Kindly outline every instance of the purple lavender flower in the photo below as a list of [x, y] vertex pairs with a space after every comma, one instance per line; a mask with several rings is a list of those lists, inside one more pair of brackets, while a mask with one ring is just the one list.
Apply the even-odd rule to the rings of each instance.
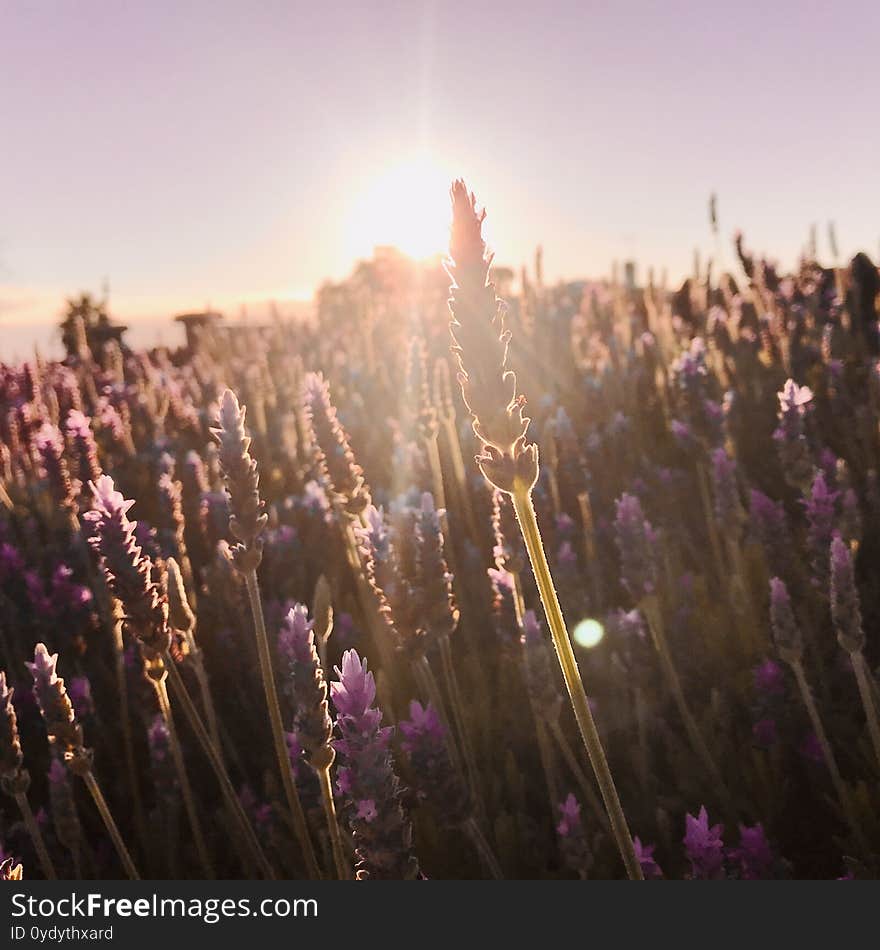
[[829, 579], [829, 562], [828, 553], [834, 532], [835, 520], [835, 504], [839, 493], [829, 489], [823, 472], [818, 471], [813, 480], [809, 497], [803, 500], [808, 523], [808, 541], [811, 553], [811, 564], [813, 572], [813, 582], [820, 591], [827, 591]]
[[75, 676], [70, 678], [67, 685], [68, 693], [73, 706], [76, 717], [81, 720], [89, 717], [94, 714], [94, 702], [92, 697], [90, 680], [85, 676]]
[[767, 840], [761, 822], [753, 826], [739, 825], [740, 838], [739, 847], [727, 849], [727, 856], [738, 868], [740, 880], [759, 880], [771, 877], [775, 860], [773, 853]]
[[341, 738], [334, 743], [343, 765], [338, 770], [339, 789], [346, 799], [346, 812], [354, 838], [359, 861], [357, 879], [413, 879], [419, 876], [419, 864], [412, 850], [412, 827], [401, 806], [399, 781], [393, 769], [390, 745], [393, 728], [381, 726], [382, 712], [374, 706], [376, 691], [374, 676], [353, 649], [343, 654], [341, 669], [335, 668], [340, 681], [331, 683], [331, 696], [337, 712], [336, 726]]
[[753, 669], [753, 681], [757, 691], [767, 696], [779, 696], [785, 693], [785, 687], [783, 671], [781, 667], [771, 659], [767, 658], [760, 664]]
[[302, 748], [304, 757], [315, 770], [330, 768], [336, 755], [331, 744], [332, 726], [328, 710], [326, 686], [315, 643], [313, 630], [314, 622], [308, 620], [308, 611], [303, 605], [297, 604], [287, 614], [279, 638], [279, 653], [286, 661], [290, 679], [290, 687], [288, 692], [292, 699], [294, 714], [293, 721], [295, 734]]
[[152, 563], [135, 541], [136, 522], [129, 521], [127, 514], [134, 502], [125, 500], [109, 476], [102, 475], [92, 487], [94, 495], [94, 509], [83, 516], [95, 526], [95, 533], [90, 542], [100, 556], [103, 570], [112, 591], [122, 604], [127, 628], [147, 649], [157, 654], [165, 652], [171, 645], [167, 599], [152, 579]]
[[569, 793], [565, 800], [557, 806], [561, 816], [556, 828], [563, 859], [568, 869], [586, 878], [594, 862], [594, 858], [581, 819], [581, 807], [574, 794]]
[[72, 509], [74, 505], [72, 484], [64, 455], [64, 442], [58, 429], [49, 423], [44, 423], [35, 436], [35, 443], [41, 458], [46, 480], [55, 503], [62, 509]]
[[784, 506], [779, 502], [775, 502], [761, 492], [753, 489], [750, 493], [749, 513], [751, 533], [756, 541], [764, 548], [770, 570], [786, 577], [791, 577], [792, 547]]
[[547, 721], [555, 721], [560, 715], [563, 703], [563, 697], [559, 687], [557, 668], [549, 654], [547, 640], [543, 634], [539, 620], [533, 610], [526, 610], [523, 616], [521, 640], [524, 651], [526, 679], [528, 689], [533, 699], [535, 707]]
[[74, 573], [72, 568], [65, 564], [58, 564], [53, 571], [51, 579], [51, 597], [55, 613], [60, 616], [67, 617], [74, 616], [88, 609], [93, 601], [93, 594], [89, 587], [78, 583], [73, 580]]
[[812, 403], [813, 395], [809, 388], [800, 386], [789, 378], [778, 396], [780, 405], [779, 416], [779, 424], [773, 435], [786, 481], [802, 491], [806, 491], [812, 478], [814, 469], [813, 455], [806, 436], [805, 417]]
[[620, 554], [622, 579], [625, 587], [637, 602], [645, 596], [653, 593], [656, 587], [656, 563], [653, 549], [657, 543], [657, 536], [649, 522], [645, 519], [639, 499], [634, 495], [624, 493], [616, 502], [616, 516], [614, 524], [616, 535], [616, 543]]
[[76, 721], [73, 707], [67, 694], [63, 679], [57, 676], [56, 668], [58, 653], [50, 655], [44, 643], [38, 643], [35, 648], [34, 661], [26, 664], [33, 677], [34, 683], [34, 694], [44, 721], [50, 742], [59, 745], [66, 758], [82, 749], [82, 732]]
[[436, 508], [431, 493], [426, 492], [421, 495], [421, 505], [415, 515], [415, 590], [420, 602], [420, 612], [427, 638], [435, 642], [454, 633], [458, 623], [459, 611], [453, 594], [452, 575], [448, 569], [445, 547], [445, 540], [440, 521], [445, 511]]
[[230, 551], [233, 562], [243, 573], [256, 570], [261, 561], [264, 530], [268, 519], [259, 490], [259, 476], [256, 461], [249, 452], [251, 441], [245, 430], [246, 407], [240, 405], [234, 393], [228, 389], [222, 394], [218, 423], [211, 431], [219, 446], [219, 457], [229, 502], [229, 531], [236, 543], [231, 546]]
[[402, 736], [401, 745], [410, 762], [417, 793], [420, 799], [431, 801], [448, 827], [463, 824], [470, 815], [469, 792], [449, 757], [447, 730], [434, 707], [429, 703], [424, 707], [414, 699], [409, 706], [410, 719], [401, 721], [399, 727]]
[[776, 646], [783, 660], [788, 663], [800, 662], [803, 651], [803, 640], [800, 628], [796, 621], [792, 610], [790, 597], [785, 583], [778, 578], [772, 578], [770, 582], [770, 612], [771, 626]]
[[831, 612], [837, 637], [841, 646], [850, 653], [860, 652], [864, 647], [865, 642], [859, 596], [855, 581], [852, 559], [849, 548], [837, 533], [832, 540], [830, 551], [830, 592]]
[[491, 612], [494, 629], [499, 641], [504, 645], [508, 646], [518, 638], [518, 626], [515, 603], [515, 580], [513, 574], [504, 569], [488, 568], [487, 573], [489, 578], [492, 594]]
[[658, 880], [663, 878], [663, 873], [653, 856], [656, 849], [656, 845], [643, 845], [638, 836], [633, 838], [633, 843], [636, 857], [641, 867], [642, 873], [645, 880]]
[[350, 447], [347, 433], [339, 421], [336, 408], [332, 404], [329, 387], [321, 374], [309, 373], [305, 379], [303, 393], [306, 421], [309, 426], [316, 467], [321, 483], [335, 505], [344, 507], [350, 514], [359, 514], [371, 501], [369, 490], [365, 482], [362, 469], [357, 463]]
[[716, 517], [719, 523], [733, 532], [739, 532], [744, 517], [744, 513], [739, 494], [736, 462], [728, 456], [725, 448], [717, 448], [711, 452], [712, 474]]
[[697, 817], [687, 814], [685, 818], [686, 832], [683, 840], [687, 856], [691, 863], [691, 878], [705, 880], [720, 879], [724, 878], [724, 846], [722, 838], [724, 826], [720, 824], [710, 826], [706, 808], [702, 805]]
[[65, 431], [70, 449], [70, 457], [73, 463], [72, 475], [78, 481], [81, 491], [84, 486], [97, 481], [101, 474], [101, 469], [98, 460], [97, 447], [88, 417], [78, 409], [71, 409], [68, 413], [65, 423]]

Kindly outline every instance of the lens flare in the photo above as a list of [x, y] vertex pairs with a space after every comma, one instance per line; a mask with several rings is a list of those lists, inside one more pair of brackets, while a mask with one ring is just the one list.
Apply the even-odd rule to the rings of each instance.
[[605, 632], [604, 626], [597, 620], [592, 618], [586, 618], [577, 623], [572, 633], [573, 639], [578, 646], [588, 649], [592, 648], [598, 645], [603, 639]]

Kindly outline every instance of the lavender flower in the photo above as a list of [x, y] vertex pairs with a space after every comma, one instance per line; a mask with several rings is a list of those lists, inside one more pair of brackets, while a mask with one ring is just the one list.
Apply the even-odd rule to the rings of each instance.
[[12, 796], [25, 793], [29, 786], [29, 776], [23, 765], [23, 755], [19, 737], [16, 712], [12, 701], [15, 690], [7, 686], [6, 674], [0, 670], [0, 783], [4, 792]]
[[514, 575], [505, 570], [490, 567], [487, 571], [492, 592], [491, 615], [494, 629], [499, 641], [505, 645], [510, 645], [519, 636], [515, 600], [516, 595]]
[[376, 689], [373, 675], [355, 651], [349, 650], [343, 655], [341, 668], [335, 668], [340, 681], [331, 683], [331, 696], [337, 712], [336, 727], [341, 738], [334, 743], [343, 764], [337, 772], [338, 788], [347, 801], [346, 812], [354, 837], [359, 860], [357, 879], [413, 879], [419, 876], [419, 864], [412, 850], [412, 828], [400, 804], [401, 788], [393, 769], [390, 745], [393, 728], [381, 726], [382, 712], [374, 706]]
[[790, 577], [792, 572], [792, 553], [793, 548], [784, 507], [780, 502], [775, 502], [761, 492], [753, 489], [750, 493], [749, 513], [751, 534], [763, 548], [771, 571]]
[[168, 609], [167, 598], [152, 579], [153, 567], [151, 560], [143, 554], [135, 539], [136, 522], [129, 521], [127, 514], [134, 502], [125, 500], [109, 476], [102, 475], [92, 487], [94, 498], [94, 509], [83, 516], [95, 527], [95, 534], [90, 538], [90, 542], [101, 558], [102, 567], [109, 586], [122, 605], [127, 630], [153, 654], [162, 654], [171, 646], [171, 634], [168, 622]]
[[16, 864], [15, 860], [11, 857], [7, 857], [0, 861], [0, 880], [7, 881], [19, 881], [23, 880], [23, 867], [21, 863]]
[[416, 514], [415, 528], [416, 550], [416, 588], [420, 602], [419, 607], [427, 637], [433, 641], [450, 636], [457, 627], [459, 616], [453, 593], [452, 575], [448, 570], [445, 551], [445, 541], [440, 520], [444, 512], [436, 508], [432, 494], [425, 491], [421, 498], [421, 506]]
[[179, 801], [179, 778], [173, 762], [170, 745], [171, 737], [165, 720], [162, 715], [156, 715], [147, 731], [148, 745], [152, 777], [158, 794], [166, 806]]
[[702, 806], [696, 818], [688, 813], [685, 818], [686, 828], [684, 843], [687, 856], [691, 863], [691, 878], [707, 880], [724, 878], [724, 847], [722, 837], [725, 827], [720, 824], [710, 826], [706, 807]]
[[516, 375], [507, 365], [510, 332], [505, 328], [506, 308], [488, 279], [492, 259], [481, 234], [485, 211], [478, 214], [474, 194], [469, 194], [463, 181], [453, 182], [451, 194], [453, 215], [449, 257], [446, 268], [451, 280], [449, 307], [451, 314], [450, 328], [464, 402], [471, 414], [474, 431], [483, 448], [476, 461], [487, 480], [500, 490], [512, 493], [517, 486], [530, 491], [538, 478], [538, 453], [535, 444], [525, 444], [529, 420], [523, 414], [525, 397], [517, 393]]
[[744, 512], [740, 499], [737, 479], [736, 464], [728, 455], [725, 449], [717, 448], [711, 452], [712, 474], [714, 493], [716, 518], [721, 525], [726, 526], [733, 532], [738, 532], [744, 517]]
[[65, 431], [70, 451], [70, 457], [73, 462], [73, 477], [77, 479], [81, 487], [97, 481], [101, 474], [97, 447], [88, 417], [78, 409], [72, 409], [68, 412], [65, 424]]
[[234, 393], [228, 389], [222, 394], [218, 425], [211, 430], [219, 445], [219, 456], [229, 500], [229, 530], [236, 542], [230, 549], [233, 564], [244, 573], [257, 570], [262, 556], [263, 534], [267, 520], [259, 490], [259, 478], [256, 462], [249, 453], [251, 440], [247, 435], [244, 427], [246, 408], [240, 406]]
[[811, 561], [813, 572], [813, 583], [823, 592], [828, 589], [829, 571], [828, 553], [834, 531], [835, 513], [835, 504], [839, 493], [829, 489], [823, 471], [817, 471], [812, 483], [809, 497], [803, 500], [808, 523], [808, 540], [812, 556]]
[[521, 641], [524, 651], [526, 681], [536, 710], [540, 711], [540, 715], [549, 722], [557, 720], [561, 712], [563, 701], [555, 669], [548, 651], [548, 646], [539, 622], [534, 611], [528, 609], [523, 616]]
[[803, 491], [807, 490], [813, 475], [814, 467], [813, 456], [806, 436], [805, 418], [813, 400], [813, 392], [807, 387], [799, 385], [789, 378], [778, 396], [780, 406], [779, 415], [779, 424], [773, 435], [785, 478], [791, 485]]
[[50, 806], [55, 833], [59, 841], [70, 851], [76, 853], [81, 844], [82, 832], [68, 773], [60, 758], [54, 755], [48, 773]]
[[447, 741], [447, 731], [435, 709], [430, 703], [423, 707], [418, 701], [412, 700], [409, 707], [410, 719], [399, 722], [399, 728], [402, 735], [401, 747], [409, 759], [419, 798], [432, 801], [447, 826], [462, 825], [471, 815], [469, 794], [466, 786], [450, 760]]
[[641, 867], [643, 875], [645, 880], [658, 880], [663, 878], [663, 873], [653, 856], [656, 846], [654, 845], [643, 845], [637, 835], [633, 840], [636, 855]]
[[50, 742], [58, 746], [68, 761], [82, 751], [83, 742], [81, 729], [76, 721], [74, 710], [67, 693], [63, 680], [57, 676], [56, 668], [58, 653], [50, 655], [44, 643], [38, 643], [35, 649], [34, 662], [26, 664], [34, 678], [34, 694], [44, 721]]
[[771, 877], [775, 859], [773, 853], [767, 840], [761, 822], [751, 827], [739, 824], [740, 840], [739, 847], [727, 849], [727, 856], [738, 868], [739, 878], [743, 880], [759, 880]]
[[316, 647], [313, 630], [314, 622], [308, 620], [308, 610], [302, 605], [296, 604], [287, 614], [279, 636], [279, 652], [286, 660], [290, 678], [290, 692], [294, 708], [294, 732], [301, 746], [304, 757], [315, 770], [330, 768], [336, 755], [331, 743], [332, 728], [327, 701], [327, 690]]
[[770, 612], [771, 626], [777, 650], [784, 661], [791, 664], [800, 662], [803, 652], [803, 640], [800, 628], [796, 621], [792, 610], [790, 597], [785, 583], [778, 578], [772, 578], [770, 582]]
[[616, 502], [616, 516], [614, 524], [621, 563], [621, 574], [624, 585], [636, 601], [647, 595], [654, 593], [656, 586], [656, 563], [653, 549], [657, 543], [657, 536], [649, 522], [645, 519], [639, 498], [625, 492]]
[[783, 694], [785, 690], [783, 672], [781, 667], [771, 659], [767, 658], [753, 670], [753, 681], [757, 691], [768, 696], [778, 696]]
[[863, 650], [865, 642], [859, 596], [855, 581], [852, 558], [848, 547], [837, 533], [831, 542], [830, 555], [830, 591], [831, 613], [839, 644], [850, 653], [855, 653]]
[[595, 861], [581, 821], [581, 806], [573, 794], [569, 793], [566, 799], [557, 806], [561, 817], [556, 828], [563, 859], [568, 869], [586, 878]]
[[310, 432], [316, 468], [321, 482], [332, 500], [353, 515], [360, 514], [371, 502], [370, 494], [363, 475], [363, 471], [356, 461], [350, 446], [347, 434], [338, 419], [337, 412], [331, 401], [329, 387], [322, 374], [308, 373], [305, 379], [304, 390], [305, 417]]
[[414, 657], [421, 652], [424, 638], [424, 630], [419, 624], [414, 595], [410, 583], [402, 574], [390, 532], [385, 520], [384, 511], [368, 504], [362, 515], [367, 527], [355, 529], [359, 540], [362, 564], [367, 580], [376, 597], [380, 616], [397, 647], [406, 650]]
[[74, 508], [73, 490], [65, 457], [63, 440], [57, 428], [49, 423], [45, 423], [35, 434], [35, 444], [40, 454], [46, 479], [54, 502], [61, 508], [66, 510]]

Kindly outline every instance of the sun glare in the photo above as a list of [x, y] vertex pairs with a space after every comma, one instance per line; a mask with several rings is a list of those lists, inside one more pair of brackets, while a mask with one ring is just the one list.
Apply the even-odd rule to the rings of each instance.
[[421, 259], [444, 251], [448, 243], [450, 213], [448, 192], [451, 181], [450, 174], [429, 156], [418, 156], [394, 164], [373, 181], [354, 203], [348, 226], [348, 241], [352, 257], [367, 257], [377, 246], [392, 245], [413, 258]]

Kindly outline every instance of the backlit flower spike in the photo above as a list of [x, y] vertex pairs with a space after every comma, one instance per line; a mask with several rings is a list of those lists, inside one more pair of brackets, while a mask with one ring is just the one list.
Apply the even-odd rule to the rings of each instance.
[[20, 742], [16, 713], [13, 703], [14, 688], [8, 687], [5, 673], [0, 670], [0, 783], [7, 794], [14, 795], [26, 792], [29, 786], [29, 776], [23, 765], [23, 754]]
[[493, 256], [487, 251], [482, 234], [485, 211], [477, 212], [475, 195], [468, 192], [463, 180], [452, 184], [452, 225], [450, 241], [450, 259], [444, 264], [451, 279], [449, 307], [452, 316], [450, 327], [463, 399], [472, 417], [472, 426], [484, 450], [476, 461], [487, 480], [502, 491], [531, 490], [538, 478], [538, 454], [536, 445], [525, 443], [529, 420], [523, 413], [526, 398], [518, 393], [515, 373], [507, 366], [510, 334], [505, 325], [506, 306], [497, 296], [488, 275]]
[[323, 769], [332, 765], [335, 755], [331, 742], [332, 724], [328, 711], [327, 688], [317, 652], [313, 630], [314, 622], [309, 620], [307, 608], [300, 604], [295, 604], [286, 615], [279, 637], [279, 654], [285, 658], [289, 673], [294, 712], [294, 731], [305, 758], [314, 769]]
[[256, 570], [262, 558], [263, 534], [268, 519], [259, 490], [259, 477], [256, 461], [249, 452], [251, 440], [245, 430], [246, 407], [240, 405], [234, 393], [227, 388], [221, 398], [218, 423], [211, 431], [219, 445], [219, 459], [224, 478], [230, 509], [229, 530], [236, 542], [230, 549], [233, 564], [242, 572]]
[[81, 751], [83, 743], [82, 732], [76, 720], [73, 706], [68, 696], [63, 679], [59, 678], [56, 670], [58, 654], [50, 654], [44, 643], [38, 643], [35, 648], [34, 661], [25, 663], [33, 676], [35, 697], [44, 721], [50, 742], [57, 744], [67, 760]]
[[103, 475], [92, 485], [93, 509], [82, 516], [93, 524], [94, 532], [89, 540], [101, 559], [101, 565], [111, 591], [121, 603], [127, 630], [154, 654], [161, 655], [171, 646], [171, 633], [168, 621], [168, 604], [166, 595], [153, 580], [153, 564], [135, 540], [136, 522], [129, 519], [127, 513], [135, 502], [127, 499], [116, 489], [111, 476]]

